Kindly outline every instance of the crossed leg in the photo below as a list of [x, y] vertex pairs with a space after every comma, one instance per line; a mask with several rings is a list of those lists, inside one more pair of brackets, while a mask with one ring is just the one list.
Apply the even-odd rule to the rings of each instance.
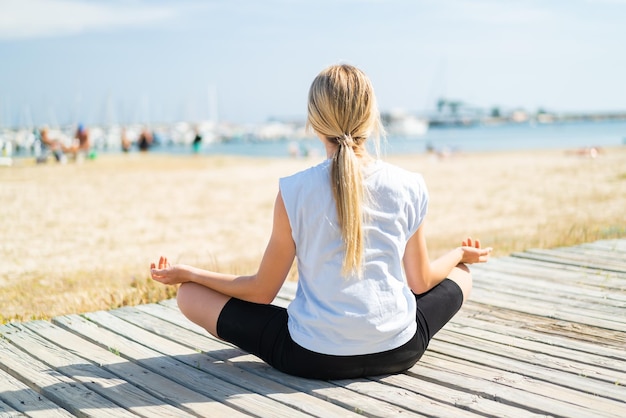
[[472, 286], [472, 277], [469, 269], [464, 263], [460, 263], [454, 267], [448, 276], [449, 279], [453, 281], [461, 288], [463, 295], [463, 303], [467, 300], [471, 292]]
[[[188, 319], [207, 330], [211, 334], [219, 338], [217, 331], [217, 322], [220, 314], [225, 305], [231, 298], [223, 294], [196, 283], [188, 282], [180, 285], [177, 294], [177, 300], [178, 306], [181, 311]], [[456, 283], [461, 288], [463, 295], [463, 302], [465, 302], [469, 296], [472, 286], [472, 279], [470, 271], [468, 267], [461, 263], [452, 269], [448, 278]]]
[[220, 314], [227, 302], [231, 299], [230, 297], [206, 287], [192, 282], [188, 282], [180, 285], [177, 294], [177, 300], [178, 306], [181, 311], [188, 319], [207, 330], [211, 334], [219, 338], [217, 331], [217, 322]]

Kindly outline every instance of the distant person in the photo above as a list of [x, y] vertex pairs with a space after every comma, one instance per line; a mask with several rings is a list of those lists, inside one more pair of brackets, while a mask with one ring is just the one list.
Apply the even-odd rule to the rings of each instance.
[[195, 130], [195, 135], [193, 140], [192, 145], [193, 152], [197, 154], [200, 150], [202, 141], [202, 136], [197, 128]]
[[43, 155], [38, 159], [38, 162], [45, 162], [48, 157], [48, 152], [52, 153], [56, 161], [61, 163], [65, 163], [67, 159], [63, 151], [63, 147], [60, 141], [56, 139], [51, 138], [49, 130], [47, 127], [42, 127], [39, 131], [39, 139], [42, 145], [42, 151]]
[[89, 130], [81, 123], [79, 123], [76, 130], [72, 144], [68, 147], [64, 147], [63, 151], [67, 154], [71, 154], [75, 159], [77, 161], [81, 161], [85, 157], [90, 156], [90, 151], [91, 147], [90, 136]]
[[121, 142], [121, 148], [124, 153], [130, 152], [132, 143], [128, 137], [127, 131], [125, 127], [122, 127], [121, 132], [120, 138]]
[[[0, 166], [13, 166], [13, 142], [9, 140], [2, 141], [0, 137]], [[39, 160], [36, 161], [39, 162]]]
[[300, 150], [297, 142], [295, 141], [291, 141], [288, 145], [288, 153], [290, 157], [297, 158], [299, 155]]
[[[430, 340], [458, 311], [469, 294], [472, 282], [468, 264], [488, 261], [491, 249], [483, 248], [478, 240], [467, 238], [460, 245], [434, 261], [429, 259], [424, 225], [428, 206], [428, 193], [422, 176], [382, 161], [370, 155], [366, 143], [370, 139], [376, 143], [381, 124], [372, 86], [364, 73], [348, 64], [328, 67], [314, 79], [309, 91], [307, 126], [314, 131], [325, 148], [327, 159], [320, 164], [280, 180], [274, 208], [273, 229], [258, 271], [248, 277], [218, 273], [186, 265], [173, 265], [163, 256], [150, 266], [152, 279], [168, 285], [179, 285], [177, 300], [183, 314], [215, 336], [234, 344], [285, 373], [316, 379], [345, 379], [401, 372], [413, 366], [422, 356]], [[270, 304], [283, 284], [296, 256], [298, 269], [298, 291], [287, 309]]]
[[143, 128], [141, 132], [138, 140], [138, 144], [139, 150], [143, 152], [147, 152], [152, 145], [154, 140], [152, 132], [147, 128]]

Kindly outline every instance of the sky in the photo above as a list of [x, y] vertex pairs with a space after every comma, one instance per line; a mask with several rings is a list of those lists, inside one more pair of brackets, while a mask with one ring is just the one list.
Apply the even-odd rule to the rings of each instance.
[[78, 123], [144, 123], [215, 120], [237, 123], [259, 123], [269, 120], [305, 119], [307, 91], [313, 78], [328, 65], [345, 62], [361, 68], [372, 79], [381, 111], [402, 110], [415, 113], [433, 111], [438, 97], [461, 101], [471, 107], [579, 112], [626, 112], [626, 0], [263, 0], [178, 0], [0, 0], [0, 126]]

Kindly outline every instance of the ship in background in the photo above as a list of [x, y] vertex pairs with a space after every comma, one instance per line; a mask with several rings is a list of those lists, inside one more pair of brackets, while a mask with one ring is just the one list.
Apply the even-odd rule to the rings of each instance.
[[409, 113], [401, 109], [395, 109], [391, 111], [381, 113], [381, 119], [387, 134], [393, 136], [408, 138], [418, 138], [423, 136], [428, 132], [429, 126], [429, 119]]

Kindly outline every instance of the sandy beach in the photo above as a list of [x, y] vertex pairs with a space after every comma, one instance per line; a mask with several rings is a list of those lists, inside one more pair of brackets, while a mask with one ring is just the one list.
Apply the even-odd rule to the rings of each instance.
[[[62, 165], [52, 162], [37, 166], [29, 160], [18, 161], [13, 167], [0, 167], [0, 322], [52, 317], [56, 315], [113, 308], [126, 304], [145, 303], [174, 295], [175, 289], [152, 284], [148, 277], [148, 265], [163, 253], [172, 261], [241, 274], [253, 273], [266, 245], [271, 228], [271, 213], [280, 178], [318, 163], [322, 159], [270, 159], [238, 157], [145, 155], [122, 155], [101, 155], [94, 160]], [[485, 245], [494, 246], [494, 257], [529, 248], [548, 247], [626, 236], [626, 147], [605, 149], [595, 158], [577, 155], [566, 150], [458, 154], [444, 160], [428, 154], [383, 157], [388, 161], [423, 174], [431, 194], [427, 233], [432, 258], [457, 245], [467, 234], [481, 239]]]

